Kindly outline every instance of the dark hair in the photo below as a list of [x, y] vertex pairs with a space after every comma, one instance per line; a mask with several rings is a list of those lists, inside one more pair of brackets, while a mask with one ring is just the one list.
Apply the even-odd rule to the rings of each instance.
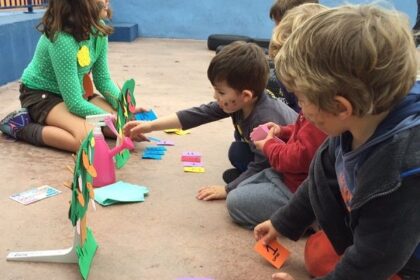
[[112, 33], [112, 28], [100, 22], [100, 10], [95, 0], [50, 0], [48, 7], [40, 23], [37, 27], [38, 31], [44, 33], [49, 40], [54, 41], [57, 32], [65, 32], [71, 35], [78, 41], [87, 40], [92, 33], [96, 34], [108, 35]]
[[319, 3], [319, 0], [276, 0], [275, 2], [270, 9], [269, 15], [270, 19], [280, 22], [283, 17], [287, 11], [295, 7], [305, 3]]
[[255, 96], [259, 96], [264, 90], [267, 84], [269, 68], [267, 59], [262, 49], [257, 44], [238, 41], [225, 46], [211, 61], [207, 71], [208, 78], [213, 86], [217, 82], [226, 82], [228, 86], [238, 91], [247, 90], [251, 90]]

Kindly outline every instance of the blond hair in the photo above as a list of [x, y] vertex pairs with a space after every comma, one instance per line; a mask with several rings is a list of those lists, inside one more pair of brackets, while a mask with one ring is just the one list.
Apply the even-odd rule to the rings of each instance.
[[293, 8], [288, 11], [278, 25], [274, 29], [270, 42], [269, 47], [269, 56], [272, 60], [274, 58], [287, 39], [293, 31], [299, 27], [310, 17], [329, 8], [320, 4], [314, 3], [306, 3]]
[[316, 105], [321, 109], [336, 114], [339, 110], [333, 97], [338, 96], [345, 97], [353, 105], [353, 114], [360, 117], [370, 114], [378, 114], [389, 110], [404, 97], [415, 82], [417, 65], [416, 56], [416, 49], [407, 17], [394, 10], [388, 10], [372, 5], [360, 5], [356, 6], [344, 6], [322, 12], [310, 18], [302, 26], [292, 33], [277, 55], [276, 70], [282, 81], [289, 89], [302, 94], [312, 103]]

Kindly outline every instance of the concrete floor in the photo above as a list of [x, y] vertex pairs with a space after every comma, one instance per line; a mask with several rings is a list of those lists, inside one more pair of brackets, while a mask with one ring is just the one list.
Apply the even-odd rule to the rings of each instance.
[[[89, 211], [88, 224], [92, 229], [99, 245], [88, 279], [111, 279], [172, 280], [183, 277], [206, 277], [218, 280], [271, 279], [271, 274], [277, 271], [253, 250], [255, 242], [252, 232], [241, 228], [231, 222], [223, 201], [204, 202], [194, 199], [199, 186], [222, 183], [221, 173], [230, 166], [227, 157], [227, 149], [234, 136], [230, 118], [193, 129], [191, 134], [184, 136], [169, 135], [162, 132], [151, 133], [155, 137], [175, 141], [176, 145], [169, 148], [163, 159], [158, 161], [140, 159], [140, 155], [146, 144], [140, 143], [126, 166], [117, 172], [118, 179], [135, 184], [147, 186], [151, 192], [144, 203], [117, 205], [106, 207], [97, 206], [97, 212]], [[77, 264], [7, 262], [6, 255], [11, 251], [60, 249], [70, 247], [72, 242], [73, 229], [67, 217], [71, 191], [63, 186], [63, 182], [72, 178], [64, 166], [73, 164], [70, 154], [46, 148], [39, 148], [0, 137], [0, 226], [1, 230], [0, 249], [4, 259], [0, 263], [0, 279], [81, 279]], [[205, 41], [143, 39], [139, 39], [132, 43], [111, 43], [109, 55], [110, 66], [113, 79], [121, 85], [128, 78], [136, 79], [136, 97], [138, 105], [154, 109], [161, 116], [178, 110], [210, 101], [212, 97], [212, 88], [206, 77], [207, 65], [215, 53], [207, 50]], [[45, 184], [53, 186], [63, 191], [60, 195], [26, 206], [9, 199], [9, 195]], [[297, 280], [309, 279], [304, 267], [302, 255], [304, 241], [294, 242], [282, 238], [281, 243], [293, 252], [282, 269], [293, 274]], [[202, 174], [188, 174], [183, 172], [180, 160], [181, 153], [188, 150], [202, 152], [206, 171]], [[0, 118], [18, 107], [18, 81], [0, 88]]]

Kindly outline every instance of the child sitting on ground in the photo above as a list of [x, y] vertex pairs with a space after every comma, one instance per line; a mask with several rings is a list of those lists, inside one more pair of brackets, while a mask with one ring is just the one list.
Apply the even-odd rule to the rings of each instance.
[[[113, 29], [105, 24], [102, 19], [109, 16], [108, 11], [105, 12], [107, 1], [101, 2], [94, 0], [64, 0], [60, 1], [50, 1], [38, 29], [42, 34], [40, 38], [33, 59], [23, 72], [19, 98], [23, 109], [11, 113], [0, 122], [0, 131], [12, 137], [39, 146], [47, 146], [75, 153], [79, 148], [81, 141], [93, 127], [85, 122], [85, 116], [107, 113], [114, 113], [117, 108], [120, 91], [110, 77], [108, 62], [108, 36]], [[94, 94], [87, 95], [88, 91], [83, 86], [92, 72], [94, 84], [102, 96]], [[106, 128], [104, 132], [106, 136], [114, 136], [112, 132]], [[143, 111], [140, 107], [137, 111]]]
[[[390, 11], [371, 5], [345, 6], [325, 11], [307, 20], [304, 25], [291, 34], [277, 56], [276, 68], [282, 82], [297, 95], [304, 116], [331, 137], [318, 150], [311, 165], [309, 175], [288, 204], [282, 207], [268, 220], [254, 227], [255, 238], [267, 244], [279, 234], [294, 240], [299, 239], [308, 227], [316, 220], [323, 230], [309, 238], [305, 252], [305, 261], [310, 274], [318, 279], [420, 279], [420, 99], [420, 83], [415, 83], [417, 70], [416, 49], [407, 18], [395, 11]], [[275, 273], [272, 278], [279, 280], [293, 280], [292, 276], [286, 273]], [[327, 251], [326, 242], [331, 242], [333, 250]], [[336, 260], [325, 257], [337, 255]]]
[[255, 127], [270, 121], [285, 125], [295, 122], [297, 114], [284, 103], [266, 94], [264, 90], [268, 75], [268, 63], [262, 49], [254, 43], [235, 42], [222, 49], [211, 61], [207, 73], [209, 79], [214, 88], [214, 97], [216, 101], [189, 109], [180, 111], [173, 115], [166, 116], [150, 122], [130, 121], [124, 127], [125, 136], [129, 136], [134, 140], [145, 140], [143, 133], [171, 128], [189, 129], [207, 123], [230, 117], [232, 118], [237, 138], [232, 144], [229, 151], [229, 157], [235, 169], [226, 171], [223, 177], [228, 186], [213, 186], [202, 188], [197, 196], [198, 199], [225, 199], [228, 190], [235, 188], [243, 180], [268, 167], [269, 163], [263, 154], [255, 149], [254, 145], [250, 139], [250, 133]]
[[[254, 142], [258, 150], [262, 151], [269, 160], [271, 167], [264, 170], [241, 182], [237, 188], [228, 193], [227, 200], [227, 207], [230, 215], [236, 223], [252, 230], [257, 224], [266, 220], [279, 208], [287, 203], [302, 182], [307, 177], [310, 163], [317, 149], [326, 138], [326, 134], [317, 128], [300, 113], [295, 123], [284, 127], [273, 123], [266, 124], [270, 129], [266, 139]], [[288, 11], [273, 33], [272, 45], [275, 56], [292, 32], [302, 26], [308, 18], [328, 8], [319, 4], [308, 3], [300, 5]]]
[[[266, 89], [275, 96], [280, 98], [287, 104], [297, 112], [299, 112], [300, 109], [297, 103], [296, 97], [291, 93], [290, 94], [287, 90], [277, 78], [275, 73], [274, 60], [274, 54], [272, 48], [272, 40], [270, 40], [269, 49], [268, 53], [270, 60], [269, 58], [270, 73], [268, 83]], [[275, 23], [275, 27], [273, 30], [273, 34], [275, 33], [275, 29], [279, 24], [287, 12], [291, 9], [300, 5], [307, 3], [319, 3], [319, 0], [276, 0], [270, 9], [269, 16]]]

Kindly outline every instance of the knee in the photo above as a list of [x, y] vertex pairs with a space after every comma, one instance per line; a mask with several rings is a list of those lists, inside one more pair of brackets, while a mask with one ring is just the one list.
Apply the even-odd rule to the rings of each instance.
[[249, 229], [253, 229], [254, 225], [254, 224], [250, 223], [246, 207], [247, 207], [247, 204], [241, 197], [238, 193], [237, 190], [232, 190], [228, 195], [226, 199], [226, 204], [228, 212], [234, 222], [244, 227]]
[[242, 172], [244, 172], [247, 168], [248, 164], [252, 161], [253, 161], [254, 155], [250, 149], [248, 144], [245, 142], [236, 141], [231, 144], [231, 145], [228, 152], [228, 156], [229, 160], [233, 166]]
[[76, 152], [78, 151], [80, 147], [82, 142], [83, 142], [87, 135], [87, 133], [85, 132], [78, 132], [74, 134], [73, 133], [74, 141], [73, 145], [74, 147], [74, 151]]
[[238, 208], [239, 210], [240, 208], [240, 201], [237, 196], [235, 190], [233, 190], [229, 192], [226, 199], [226, 205], [229, 213], [232, 217], [232, 213], [236, 213]]

